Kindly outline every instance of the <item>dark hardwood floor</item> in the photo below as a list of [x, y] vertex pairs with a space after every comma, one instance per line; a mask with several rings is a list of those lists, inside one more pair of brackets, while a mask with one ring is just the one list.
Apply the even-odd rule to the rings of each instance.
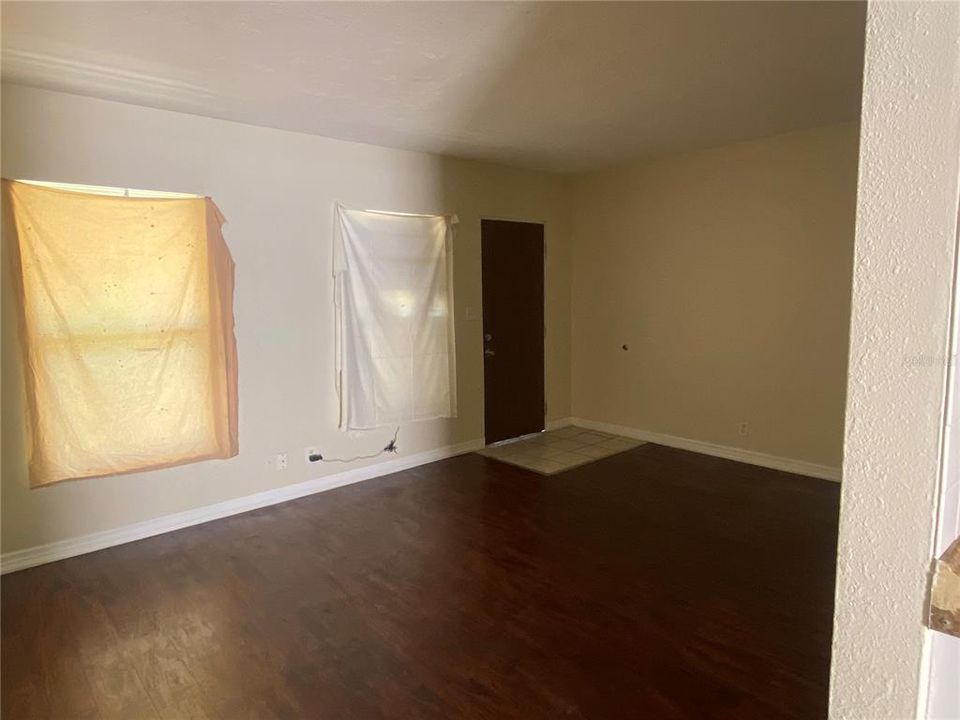
[[476, 455], [464, 456], [235, 517], [5, 576], [2, 582], [2, 709], [3, 720], [99, 718], [257, 718], [435, 718], [543, 719], [679, 718], [823, 718], [826, 712], [838, 503], [838, 485], [651, 445], [547, 478]]

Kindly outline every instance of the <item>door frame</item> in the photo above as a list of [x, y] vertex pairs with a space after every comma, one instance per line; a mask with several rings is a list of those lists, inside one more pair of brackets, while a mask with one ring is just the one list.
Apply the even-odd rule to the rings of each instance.
[[[543, 220], [528, 219], [509, 216], [480, 214], [478, 228], [481, 264], [480, 301], [479, 357], [483, 393], [482, 419], [483, 429], [482, 438], [484, 446], [488, 445], [486, 438], [486, 398], [485, 383], [486, 379], [484, 358], [483, 319], [483, 302], [484, 286], [482, 270], [483, 226], [483, 220], [521, 223], [539, 225], [543, 227], [543, 299], [543, 319], [544, 349], [542, 359], [542, 370], [544, 394], [543, 423], [545, 432], [548, 428], [547, 414], [548, 408], [548, 388], [546, 368], [547, 340], [549, 323], [547, 302], [548, 284], [548, 223]], [[498, 445], [515, 441], [520, 438], [513, 438], [493, 443]], [[522, 437], [530, 437], [540, 433], [533, 433]]]
[[[957, 488], [960, 460], [960, 369], [957, 365], [960, 348], [960, 199], [958, 199], [953, 247], [953, 263], [948, 330], [949, 335], [945, 355], [945, 396], [941, 411], [941, 420], [939, 443], [939, 469], [935, 500], [936, 515], [932, 545], [934, 562], [960, 534], [960, 492]], [[932, 628], [922, 658], [920, 696], [926, 717], [936, 718], [956, 717], [960, 712], [960, 690], [954, 680], [960, 668], [960, 640], [946, 636]], [[924, 613], [929, 627], [930, 596], [928, 591]], [[936, 573], [934, 564], [930, 576]], [[960, 188], [960, 174], [956, 185]]]

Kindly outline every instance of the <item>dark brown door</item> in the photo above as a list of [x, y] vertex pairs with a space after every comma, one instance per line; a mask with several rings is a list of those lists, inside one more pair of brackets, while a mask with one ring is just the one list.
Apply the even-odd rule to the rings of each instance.
[[544, 383], [544, 227], [540, 224], [495, 220], [482, 220], [482, 269], [484, 356], [485, 436], [487, 444], [543, 430], [545, 410]]

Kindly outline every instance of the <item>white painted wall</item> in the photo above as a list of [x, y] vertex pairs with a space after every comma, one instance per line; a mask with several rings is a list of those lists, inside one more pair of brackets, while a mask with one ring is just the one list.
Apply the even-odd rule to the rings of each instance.
[[939, 461], [939, 434], [943, 418], [947, 340], [957, 218], [958, 162], [960, 155], [960, 5], [952, 3], [871, 3], [868, 10], [848, 389], [830, 712], [833, 719], [907, 719], [924, 712], [924, 655], [930, 639], [922, 624], [927, 576], [931, 560]]
[[[236, 458], [116, 477], [84, 480], [30, 491], [24, 467], [20, 378], [7, 266], [3, 268], [2, 549], [4, 553], [120, 527], [296, 483], [344, 469], [344, 465], [306, 464], [303, 449], [312, 445], [333, 456], [357, 455], [381, 448], [394, 430], [346, 435], [336, 430], [338, 404], [334, 393], [331, 266], [332, 203], [336, 200], [355, 207], [415, 212], [455, 212], [461, 217], [454, 246], [459, 419], [414, 423], [401, 428], [399, 445], [404, 456], [481, 438], [483, 432], [479, 218], [487, 216], [544, 222], [547, 242], [546, 323], [546, 386], [550, 418], [569, 416], [569, 318], [568, 186], [556, 176], [346, 142], [22, 87], [3, 86], [2, 173], [9, 177], [200, 193], [212, 196], [228, 219], [224, 232], [236, 262], [236, 314], [240, 377], [240, 454]], [[289, 452], [290, 469], [280, 473], [272, 467], [275, 453]]]

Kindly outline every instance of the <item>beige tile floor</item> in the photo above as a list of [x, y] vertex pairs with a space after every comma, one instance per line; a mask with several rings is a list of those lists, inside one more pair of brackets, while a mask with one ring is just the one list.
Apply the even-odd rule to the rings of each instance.
[[546, 475], [550, 475], [640, 446], [644, 442], [620, 436], [573, 426], [569, 426], [560, 429], [541, 433], [534, 436], [493, 445], [481, 450], [479, 454]]

